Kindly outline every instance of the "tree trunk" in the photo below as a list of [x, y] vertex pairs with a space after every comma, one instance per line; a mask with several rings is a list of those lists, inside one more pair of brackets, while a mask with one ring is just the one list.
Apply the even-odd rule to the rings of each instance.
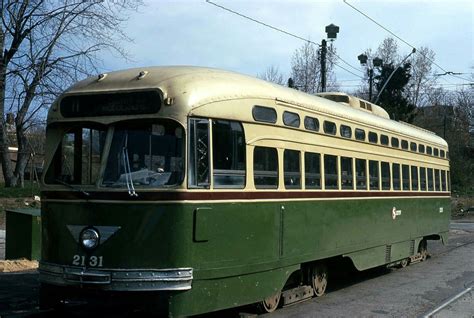
[[0, 60], [0, 117], [0, 162], [2, 166], [3, 177], [4, 177], [6, 187], [11, 187], [16, 185], [16, 179], [13, 172], [12, 164], [9, 151], [8, 152], [9, 140], [7, 132], [7, 127], [5, 119], [5, 100], [6, 78], [6, 68], [3, 60]]

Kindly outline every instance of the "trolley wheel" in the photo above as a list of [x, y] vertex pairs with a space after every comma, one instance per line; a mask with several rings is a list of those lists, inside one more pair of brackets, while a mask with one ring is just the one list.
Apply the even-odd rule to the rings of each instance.
[[418, 251], [421, 256], [421, 261], [425, 261], [426, 260], [428, 255], [427, 248], [427, 242], [424, 238], [420, 243]]
[[313, 267], [311, 273], [311, 282], [314, 293], [317, 297], [324, 295], [327, 285], [328, 277], [328, 273], [327, 268], [326, 266], [322, 264], [318, 264]]
[[402, 260], [399, 265], [401, 267], [399, 268], [404, 268], [408, 266], [409, 262], [409, 258], [406, 258]]
[[266, 298], [257, 304], [257, 309], [259, 313], [270, 313], [275, 311], [278, 307], [280, 300], [281, 296], [281, 292], [277, 292], [277, 293], [273, 295]]

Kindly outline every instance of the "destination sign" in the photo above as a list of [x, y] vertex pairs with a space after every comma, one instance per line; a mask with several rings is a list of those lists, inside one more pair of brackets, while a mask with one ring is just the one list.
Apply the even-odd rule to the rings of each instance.
[[109, 93], [104, 94], [84, 95], [67, 96], [62, 99], [60, 105], [61, 115], [67, 118], [76, 117], [111, 116], [116, 115], [128, 115], [151, 114], [159, 111], [161, 104], [161, 99], [158, 91], [143, 91], [139, 92]]

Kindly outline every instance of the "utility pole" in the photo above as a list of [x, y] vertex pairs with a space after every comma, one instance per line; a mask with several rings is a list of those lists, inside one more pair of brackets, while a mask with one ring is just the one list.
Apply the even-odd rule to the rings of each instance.
[[324, 38], [321, 43], [321, 91], [324, 92], [326, 91], [326, 60], [327, 46], [327, 42]]
[[[321, 92], [325, 92], [326, 90], [326, 75], [327, 71], [326, 67], [327, 51], [327, 42], [324, 38], [321, 43], [321, 59], [320, 64], [321, 62]], [[331, 41], [335, 40], [339, 31], [339, 27], [333, 24], [329, 24], [331, 25], [326, 26], [325, 30], [327, 34], [327, 38]]]

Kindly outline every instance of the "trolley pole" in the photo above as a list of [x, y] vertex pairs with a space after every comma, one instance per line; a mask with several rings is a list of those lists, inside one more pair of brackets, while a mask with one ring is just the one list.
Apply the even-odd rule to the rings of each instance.
[[326, 91], [326, 62], [327, 46], [327, 42], [324, 38], [321, 43], [321, 91], [324, 92]]

